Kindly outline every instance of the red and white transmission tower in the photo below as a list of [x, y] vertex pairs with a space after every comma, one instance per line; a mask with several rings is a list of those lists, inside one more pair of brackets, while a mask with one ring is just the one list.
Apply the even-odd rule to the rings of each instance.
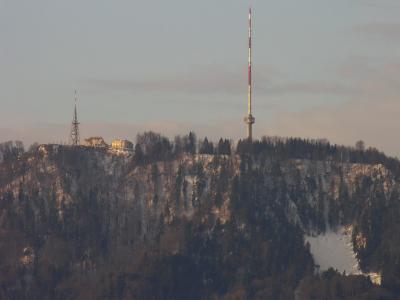
[[255, 122], [255, 119], [252, 114], [252, 11], [250, 6], [249, 11], [248, 36], [248, 110], [247, 115], [244, 119], [244, 120], [247, 125], [247, 136], [249, 141], [252, 141], [252, 126]]

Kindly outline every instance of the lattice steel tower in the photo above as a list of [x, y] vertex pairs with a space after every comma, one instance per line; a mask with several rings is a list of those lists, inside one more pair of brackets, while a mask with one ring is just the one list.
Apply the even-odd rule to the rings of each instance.
[[247, 125], [247, 136], [249, 141], [252, 141], [252, 126], [255, 122], [255, 119], [252, 114], [252, 15], [251, 6], [249, 9], [249, 14], [248, 35], [248, 110], [247, 115], [244, 119], [244, 120]]
[[80, 144], [79, 125], [77, 113], [77, 93], [75, 89], [75, 103], [73, 121], [72, 121], [70, 137], [71, 143], [73, 146], [77, 146]]

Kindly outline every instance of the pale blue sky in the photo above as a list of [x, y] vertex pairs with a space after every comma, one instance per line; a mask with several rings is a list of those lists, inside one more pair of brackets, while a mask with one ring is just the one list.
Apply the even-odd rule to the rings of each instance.
[[108, 139], [119, 136], [134, 137], [138, 130], [153, 129], [172, 135], [194, 129], [201, 135], [208, 135], [215, 138], [221, 135], [237, 138], [246, 134], [242, 119], [246, 111], [247, 7], [252, 4], [254, 12], [254, 68], [255, 92], [254, 99], [255, 131], [257, 135], [297, 135], [305, 137], [327, 137], [334, 142], [352, 144], [357, 139], [364, 139], [368, 145], [378, 147], [392, 154], [400, 155], [400, 146], [392, 137], [398, 134], [400, 127], [399, 83], [400, 73], [400, 3], [396, 0], [319, 0], [187, 1], [57, 0], [0, 0], [0, 141], [15, 137], [29, 142], [59, 141], [67, 139], [72, 112], [74, 88], [79, 92], [79, 116], [82, 123], [82, 136], [103, 135]]

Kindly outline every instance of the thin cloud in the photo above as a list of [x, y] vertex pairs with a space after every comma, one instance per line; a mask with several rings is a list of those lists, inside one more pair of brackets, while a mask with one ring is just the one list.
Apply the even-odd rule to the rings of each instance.
[[400, 38], [400, 23], [369, 23], [367, 24], [359, 25], [354, 27], [354, 29], [357, 33], [366, 34], [370, 36], [374, 36], [381, 37], [389, 39], [393, 39], [394, 42], [395, 40]]
[[290, 82], [285, 84], [277, 85], [272, 86], [268, 91], [275, 94], [295, 94], [328, 95], [347, 95], [356, 93], [358, 91], [353, 87], [339, 83], [327, 82]]
[[[89, 79], [84, 82], [93, 90], [94, 89], [111, 92], [147, 93], [166, 93], [178, 95], [199, 95], [216, 94], [232, 96], [246, 94], [247, 82], [247, 70], [231, 70], [213, 67], [215, 68], [201, 69], [196, 70], [187, 73], [175, 74], [161, 78], [127, 79]], [[284, 77], [281, 73], [272, 67], [258, 67], [254, 74], [254, 82], [255, 92], [259, 95], [288, 95], [292, 94], [321, 95], [341, 95], [352, 94], [356, 92], [351, 86], [337, 82], [318, 81], [304, 82], [288, 82], [280, 79]]]
[[[237, 70], [215, 67], [202, 68], [189, 72], [177, 74], [172, 73], [168, 76], [162, 77], [134, 79], [90, 79], [85, 82], [90, 86], [113, 92], [120, 91], [126, 91], [134, 93], [156, 93], [160, 92], [164, 93], [187, 94], [239, 94], [245, 92], [246, 82], [246, 70]], [[256, 75], [261, 80], [267, 80], [261, 73]]]
[[357, 0], [360, 4], [376, 8], [391, 9], [395, 8], [399, 8], [400, 6], [398, 2], [398, 0]]
[[376, 61], [366, 58], [354, 57], [347, 61], [337, 70], [338, 76], [345, 78], [349, 83], [357, 92], [353, 98], [365, 99], [374, 100], [385, 98], [397, 98], [400, 94], [400, 61], [392, 59], [384, 58], [384, 62], [380, 61]]

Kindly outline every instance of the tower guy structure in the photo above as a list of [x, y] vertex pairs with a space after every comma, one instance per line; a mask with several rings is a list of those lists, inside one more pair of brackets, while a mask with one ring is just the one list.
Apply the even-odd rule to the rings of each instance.
[[252, 141], [252, 127], [255, 122], [255, 119], [252, 114], [252, 11], [250, 6], [249, 10], [248, 37], [248, 110], [247, 115], [244, 119], [244, 120], [247, 125], [247, 137], [249, 141]]
[[73, 146], [77, 146], [80, 144], [79, 125], [77, 113], [77, 93], [75, 89], [75, 103], [73, 119], [71, 127], [70, 139]]

